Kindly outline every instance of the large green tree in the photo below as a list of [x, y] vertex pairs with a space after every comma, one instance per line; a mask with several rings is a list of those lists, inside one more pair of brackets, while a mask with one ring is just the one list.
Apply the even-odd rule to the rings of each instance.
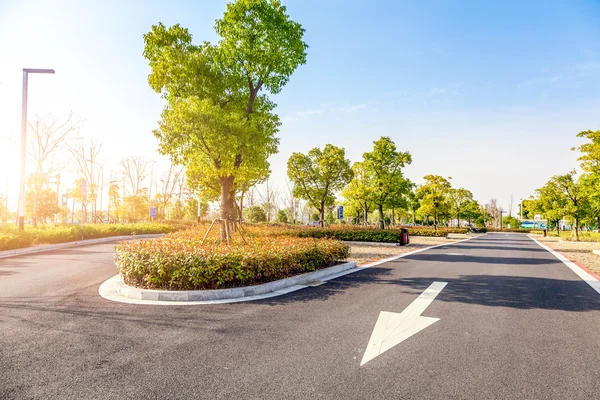
[[384, 207], [389, 204], [395, 206], [401, 204], [404, 196], [411, 190], [411, 182], [403, 176], [402, 169], [413, 161], [409, 152], [399, 152], [396, 148], [395, 143], [388, 137], [382, 137], [374, 142], [374, 146], [372, 151], [363, 154], [365, 168], [368, 172], [372, 180], [372, 188], [371, 195], [372, 201], [379, 212], [381, 230], [385, 227], [384, 212]]
[[262, 91], [273, 94], [280, 92], [298, 66], [305, 63], [307, 46], [303, 41], [304, 29], [286, 14], [286, 8], [277, 0], [239, 0], [228, 4], [224, 17], [216, 22], [215, 30], [219, 38], [218, 43], [194, 45], [189, 31], [178, 24], [168, 28], [160, 23], [144, 36], [144, 56], [149, 62], [151, 73], [148, 78], [151, 87], [167, 101], [158, 129], [154, 132], [160, 143], [160, 153], [171, 155], [175, 161], [187, 165], [193, 164], [204, 184], [218, 182], [221, 202], [221, 240], [227, 240], [226, 222], [235, 219], [235, 196], [241, 179], [247, 181], [259, 171], [268, 171], [268, 157], [277, 151], [278, 141], [275, 135], [281, 122], [273, 112], [274, 105]]
[[293, 195], [306, 201], [319, 212], [321, 226], [325, 218], [325, 208], [334, 204], [335, 198], [335, 193], [341, 190], [352, 179], [353, 175], [349, 160], [345, 158], [345, 150], [327, 143], [323, 150], [314, 147], [306, 154], [295, 152], [288, 158], [287, 169], [288, 177], [294, 184]]
[[425, 183], [418, 188], [418, 194], [422, 199], [420, 204], [419, 213], [424, 216], [430, 216], [434, 218], [434, 226], [436, 230], [441, 219], [449, 215], [450, 214], [451, 206], [448, 197], [451, 187], [449, 180], [437, 175], [427, 175], [424, 177]]

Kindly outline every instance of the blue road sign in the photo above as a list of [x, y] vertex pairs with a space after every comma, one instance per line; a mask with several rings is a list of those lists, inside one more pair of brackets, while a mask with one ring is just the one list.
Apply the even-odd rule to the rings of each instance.
[[342, 205], [338, 206], [338, 219], [340, 219], [340, 220], [344, 218], [344, 212], [343, 214], [344, 209]]
[[150, 216], [152, 219], [156, 218], [157, 212], [157, 208], [155, 207], [150, 207]]

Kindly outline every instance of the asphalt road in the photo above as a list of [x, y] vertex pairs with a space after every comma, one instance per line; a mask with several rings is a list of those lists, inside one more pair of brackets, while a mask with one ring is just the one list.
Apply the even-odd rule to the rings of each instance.
[[[423, 252], [280, 297], [255, 302], [224, 305], [178, 306], [131, 305], [108, 301], [97, 295], [99, 284], [116, 273], [111, 243], [0, 260], [0, 399], [335, 399], [600, 399], [600, 296], [557, 259], [524, 236], [491, 234], [479, 238]], [[360, 363], [381, 310], [400, 313], [435, 281], [448, 283], [422, 314], [440, 320], [360, 367]]]

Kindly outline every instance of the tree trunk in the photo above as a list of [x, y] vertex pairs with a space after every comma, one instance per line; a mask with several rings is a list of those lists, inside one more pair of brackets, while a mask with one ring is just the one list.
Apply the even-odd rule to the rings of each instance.
[[579, 220], [577, 217], [575, 220], [575, 229], [576, 241], [579, 242]]
[[437, 218], [437, 214], [434, 214], [434, 230], [437, 230], [438, 221]]
[[392, 225], [395, 225], [396, 224], [395, 217], [395, 209], [393, 206], [392, 208], [391, 221]]
[[241, 193], [240, 197], [240, 201], [238, 211], [238, 219], [240, 224], [242, 224], [243, 220], [243, 214], [242, 216], [243, 208], [243, 202], [245, 194], [245, 191]]
[[457, 227], [460, 228], [460, 215], [457, 215]]
[[363, 225], [365, 225], [365, 227], [368, 223], [368, 209], [366, 203], [363, 208]]
[[325, 206], [323, 200], [320, 204], [319, 214], [320, 216], [319, 226], [322, 227], [324, 227], [324, 223], [325, 219], [324, 215], [325, 211]]
[[36, 229], [37, 227], [37, 192], [38, 191], [34, 192], [33, 207], [33, 215], [32, 213], [33, 225]]
[[221, 219], [220, 228], [220, 238], [222, 243], [227, 241], [231, 236], [229, 231], [228, 233], [228, 228], [227, 221], [235, 219], [234, 200], [231, 193], [234, 180], [233, 176], [219, 178], [221, 190], [221, 194], [220, 215]]
[[600, 232], [600, 216], [598, 216], [597, 219], [597, 232]]
[[381, 203], [378, 207], [379, 211], [380, 221], [379, 226], [380, 224], [380, 229], [385, 229], [385, 224], [383, 210], [383, 206]]

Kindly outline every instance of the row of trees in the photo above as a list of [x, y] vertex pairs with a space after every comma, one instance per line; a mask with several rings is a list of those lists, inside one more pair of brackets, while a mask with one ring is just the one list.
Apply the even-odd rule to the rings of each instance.
[[364, 154], [362, 160], [352, 165], [345, 157], [344, 149], [331, 145], [310, 150], [307, 154], [295, 153], [288, 160], [288, 176], [293, 186], [282, 210], [276, 209], [278, 203], [267, 193], [262, 205], [245, 206], [245, 200], [250, 200], [254, 186], [266, 182], [270, 174], [269, 156], [277, 152], [279, 142], [277, 135], [280, 123], [270, 96], [281, 91], [297, 68], [306, 62], [308, 44], [303, 41], [304, 30], [300, 24], [292, 20], [279, 0], [236, 0], [227, 5], [225, 13], [215, 24], [217, 43], [203, 42], [194, 45], [190, 31], [178, 24], [168, 27], [161, 23], [154, 25], [144, 37], [144, 55], [150, 67], [149, 86], [165, 100], [162, 117], [154, 134], [159, 141], [159, 151], [186, 168], [188, 187], [201, 193], [203, 202], [220, 201], [221, 240], [226, 241], [235, 229], [235, 223], [245, 216], [252, 220], [287, 219], [294, 223], [302, 202], [317, 211], [317, 219], [323, 223], [331, 212], [337, 196], [341, 191], [349, 213], [360, 223], [367, 223], [375, 210], [378, 214], [379, 226], [384, 228], [387, 214], [391, 212], [391, 221], [395, 222], [397, 214], [411, 214], [413, 222], [421, 220], [430, 221], [436, 226], [455, 218], [460, 226], [462, 220], [499, 221], [500, 213], [496, 205], [480, 206], [473, 200], [471, 192], [463, 188], [454, 189], [447, 178], [431, 175], [425, 176], [425, 183], [418, 187], [403, 176], [402, 169], [412, 161], [410, 153], [398, 151], [390, 138], [385, 137], [375, 142], [373, 150]]
[[[124, 158], [115, 165], [107, 167], [102, 141], [84, 138], [79, 135], [80, 125], [72, 114], [61, 120], [51, 116], [37, 117], [28, 123], [28, 158], [32, 167], [26, 181], [25, 215], [34, 225], [51, 221], [75, 221], [88, 222], [113, 221], [136, 221], [149, 219], [149, 207], [157, 207], [157, 218], [163, 219], [168, 217], [177, 218], [191, 214], [191, 201], [198, 202], [192, 190], [185, 185], [185, 168], [170, 163], [163, 171], [157, 170], [157, 162], [143, 157], [132, 156]], [[2, 195], [0, 209], [0, 218], [5, 222], [14, 217], [9, 211]], [[201, 211], [206, 213], [208, 205], [202, 204]], [[194, 210], [193, 219], [198, 211]]]
[[533, 211], [543, 215], [557, 230], [561, 230], [561, 223], [562, 219], [568, 219], [573, 228], [574, 235], [579, 241], [579, 232], [582, 225], [596, 227], [600, 232], [600, 131], [587, 130], [579, 133], [576, 137], [584, 139], [586, 143], [571, 149], [582, 153], [579, 158], [580, 164], [580, 172], [575, 169], [565, 174], [553, 176], [545, 185], [536, 190], [531, 207]]
[[[398, 216], [406, 222], [432, 224], [436, 227], [441, 224], [452, 224], [454, 220], [459, 228], [464, 221], [469, 224], [474, 223], [484, 226], [499, 222], [501, 212], [495, 200], [483, 206], [473, 199], [472, 192], [464, 188], [453, 188], [449, 179], [438, 175], [426, 175], [422, 185], [416, 185], [404, 176], [402, 169], [413, 161], [410, 153], [398, 151], [394, 142], [388, 137], [383, 137], [374, 142], [372, 151], [363, 153], [363, 159], [351, 165], [350, 160], [346, 159], [344, 149], [328, 144], [323, 149], [315, 148], [306, 153], [293, 153], [288, 161], [288, 177], [294, 184], [294, 195], [307, 201], [318, 213], [322, 225], [326, 219], [326, 212], [336, 203], [344, 204], [347, 214], [351, 216], [356, 223], [369, 224], [373, 210], [377, 213], [379, 228], [384, 228], [387, 221], [396, 225]], [[342, 201], [335, 198], [341, 191]]]

